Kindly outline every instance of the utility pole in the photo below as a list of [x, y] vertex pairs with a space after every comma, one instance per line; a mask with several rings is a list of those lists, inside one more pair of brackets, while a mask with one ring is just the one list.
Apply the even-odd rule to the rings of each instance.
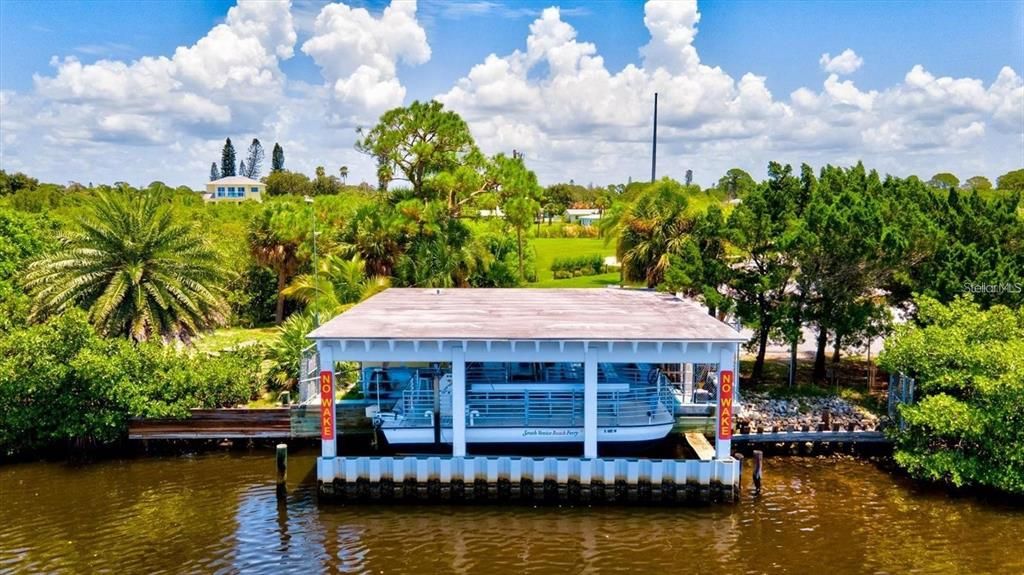
[[654, 95], [654, 122], [652, 144], [652, 156], [651, 179], [652, 183], [656, 181], [656, 159], [657, 137], [657, 121], [658, 99], [658, 94], [657, 91]]

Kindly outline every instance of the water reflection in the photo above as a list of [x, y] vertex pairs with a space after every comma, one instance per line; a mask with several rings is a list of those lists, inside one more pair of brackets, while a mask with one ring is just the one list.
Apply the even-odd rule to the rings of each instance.
[[141, 459], [77, 467], [60, 464], [20, 464], [0, 467], [0, 573], [28, 572], [265, 573], [296, 572], [502, 573], [731, 572], [805, 573], [824, 565], [831, 574], [911, 572], [944, 573], [1024, 573], [1021, 530], [1024, 510], [946, 496], [893, 479], [869, 463], [850, 460], [771, 459], [766, 462], [764, 493], [759, 497], [745, 496], [738, 505], [687, 509], [639, 508], [570, 508], [317, 505], [313, 477], [314, 454], [292, 454], [288, 496], [276, 497], [272, 453], [260, 453]]

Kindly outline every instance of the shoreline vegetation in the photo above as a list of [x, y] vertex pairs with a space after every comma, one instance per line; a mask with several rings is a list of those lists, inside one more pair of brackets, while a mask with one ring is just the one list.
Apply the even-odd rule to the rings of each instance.
[[[521, 155], [483, 154], [462, 118], [433, 101], [386, 111], [377, 125], [360, 133], [357, 148], [377, 161], [377, 172], [359, 184], [346, 166], [309, 175], [287, 170], [279, 143], [268, 174], [261, 174], [262, 144], [255, 138], [243, 172], [267, 184], [262, 203], [208, 201], [187, 186], [39, 182], [28, 174], [0, 174], [0, 460], [59, 449], [69, 453], [119, 444], [130, 416], [185, 416], [191, 408], [273, 404], [280, 392], [294, 389], [306, 335], [314, 326], [389, 286], [456, 287], [597, 287], [618, 285], [667, 291], [695, 299], [720, 318], [737, 318], [753, 333], [741, 371], [741, 390], [767, 411], [827, 403], [863, 418], [881, 413], [884, 384], [866, 384], [860, 349], [876, 338], [887, 338], [878, 366], [916, 379], [916, 401], [899, 409], [905, 429], [891, 428], [896, 462], [915, 477], [960, 488], [992, 488], [1024, 494], [1024, 293], [1024, 170], [1009, 171], [983, 190], [940, 171], [928, 179], [880, 174], [859, 163], [849, 167], [769, 164], [762, 180], [736, 167], [705, 189], [686, 178], [595, 186], [568, 182], [542, 186]], [[237, 173], [229, 143], [210, 176]], [[768, 354], [773, 344], [792, 350], [786, 359]], [[569, 210], [588, 213], [587, 224], [573, 222]], [[796, 353], [805, 342], [814, 349], [811, 359]], [[796, 379], [788, 381], [788, 364], [797, 359]], [[424, 132], [431, 133], [431, 146], [419, 142]]]

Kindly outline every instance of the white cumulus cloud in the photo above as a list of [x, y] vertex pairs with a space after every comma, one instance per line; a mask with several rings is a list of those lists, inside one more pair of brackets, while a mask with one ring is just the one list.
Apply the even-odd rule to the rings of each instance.
[[819, 63], [824, 71], [834, 74], [839, 74], [846, 75], [851, 74], [860, 68], [863, 64], [863, 59], [852, 50], [848, 48], [838, 55], [833, 57], [827, 52], [820, 57]]
[[700, 182], [710, 184], [728, 168], [739, 166], [761, 175], [768, 160], [821, 164], [865, 161], [871, 165], [897, 174], [952, 168], [950, 160], [976, 170], [979, 162], [962, 160], [976, 146], [991, 148], [990, 165], [1013, 166], [1022, 154], [1020, 135], [1024, 130], [1024, 88], [1017, 73], [1008, 67], [988, 86], [980, 79], [936, 77], [920, 66], [913, 67], [901, 82], [881, 90], [865, 90], [843, 77], [862, 67], [863, 59], [850, 48], [834, 57], [824, 53], [819, 64], [830, 74], [819, 87], [801, 87], [783, 99], [771, 94], [765, 77], [747, 73], [737, 77], [703, 62], [694, 44], [701, 16], [694, 1], [647, 1], [644, 20], [652, 39], [640, 50], [642, 62], [611, 71], [594, 44], [581, 39], [557, 7], [547, 8], [531, 25], [523, 47], [505, 55], [490, 54], [438, 99], [465, 116], [484, 149], [490, 152], [521, 150], [545, 181], [585, 177], [606, 182], [624, 181], [627, 176], [645, 177], [649, 164], [653, 93], [659, 93], [659, 172], [679, 177], [685, 169], [694, 169]]
[[406, 91], [398, 78], [397, 65], [399, 61], [412, 65], [422, 64], [430, 59], [431, 51], [423, 28], [416, 19], [417, 5], [416, 0], [394, 0], [377, 18], [364, 8], [353, 8], [343, 3], [329, 4], [322, 9], [314, 22], [313, 35], [302, 44], [302, 51], [314, 59], [337, 98], [342, 104], [353, 107], [356, 117], [374, 117], [384, 110], [403, 104]]
[[[864, 62], [851, 48], [819, 59], [825, 78], [786, 94], [772, 94], [770, 78], [743, 70], [725, 70], [701, 58], [695, 43], [702, 18], [696, 2], [651, 0], [645, 4], [643, 20], [651, 39], [636, 49], [636, 60], [613, 70], [595, 44], [581, 35], [571, 21], [576, 13], [553, 8], [516, 8], [518, 17], [529, 11], [533, 20], [516, 50], [483, 56], [436, 98], [465, 117], [486, 153], [521, 151], [544, 183], [570, 180], [599, 184], [649, 177], [653, 97], [659, 93], [659, 174], [678, 177], [691, 168], [699, 184], [711, 184], [729, 168], [740, 167], [761, 178], [768, 160], [815, 165], [858, 162], [900, 175], [941, 171], [992, 176], [1020, 166], [1024, 151], [1024, 84], [1018, 71], [1005, 65], [994, 78], [951, 77], [917, 64], [887, 85], [862, 88], [851, 76]], [[242, 150], [254, 135], [269, 148], [275, 140], [285, 146], [287, 167], [310, 173], [320, 164], [334, 174], [341, 163], [349, 166], [355, 179], [373, 179], [372, 159], [353, 150], [354, 125], [371, 125], [383, 110], [410, 102], [403, 69], [429, 62], [433, 53], [416, 2], [395, 0], [378, 12], [338, 3], [240, 0], [220, 24], [169, 54], [146, 56], [131, 62], [108, 58], [86, 63], [72, 56], [54, 57], [50, 72], [37, 74], [29, 91], [0, 91], [0, 168], [27, 172], [45, 180], [147, 183], [152, 180], [200, 185], [228, 134]], [[279, 63], [292, 56], [312, 59], [324, 80], [312, 84], [286, 76]], [[499, 3], [478, 4], [488, 14], [501, 11]], [[515, 25], [513, 18], [494, 25]]]

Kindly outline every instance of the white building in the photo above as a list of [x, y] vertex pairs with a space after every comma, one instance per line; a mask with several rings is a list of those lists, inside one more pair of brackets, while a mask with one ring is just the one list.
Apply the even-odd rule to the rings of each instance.
[[208, 201], [214, 201], [239, 202], [247, 200], [261, 201], [266, 188], [266, 184], [250, 178], [239, 176], [227, 176], [207, 183], [206, 187], [207, 191], [203, 198]]
[[[568, 223], [579, 223], [583, 225], [589, 225], [600, 218], [601, 210], [594, 208], [570, 208], [565, 211], [565, 221]], [[587, 219], [587, 222], [582, 221]]]

